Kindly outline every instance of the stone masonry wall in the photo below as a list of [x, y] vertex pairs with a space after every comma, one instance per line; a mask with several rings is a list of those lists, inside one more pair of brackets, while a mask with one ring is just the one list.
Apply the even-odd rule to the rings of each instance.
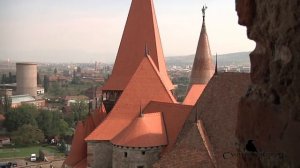
[[87, 153], [87, 160], [88, 168], [111, 168], [112, 166], [112, 146], [110, 142], [102, 141], [100, 142], [88, 142]]
[[[252, 86], [241, 100], [239, 106], [237, 129], [236, 133], [240, 142], [240, 147], [238, 161], [238, 167], [292, 167], [300, 167], [300, 82], [300, 0], [236, 0], [236, 8], [239, 18], [239, 24], [246, 26], [248, 38], [256, 42], [256, 49], [250, 54], [251, 66], [251, 74]], [[256, 148], [258, 152], [254, 154], [250, 153], [246, 146], [249, 140], [254, 140], [253, 144]]]
[[143, 168], [151, 168], [154, 163], [159, 160], [160, 155], [161, 151], [161, 147], [145, 148], [129, 148], [123, 147], [113, 146], [113, 168], [138, 168], [143, 166]]

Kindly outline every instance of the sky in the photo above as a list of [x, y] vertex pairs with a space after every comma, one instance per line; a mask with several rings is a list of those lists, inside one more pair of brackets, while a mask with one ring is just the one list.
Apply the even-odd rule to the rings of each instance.
[[[97, 61], [111, 63], [115, 60], [130, 7], [131, 0], [0, 0], [0, 60], [39, 62], [68, 62], [72, 63], [81, 62], [86, 62], [91, 63]], [[254, 42], [247, 39], [246, 32], [246, 28], [237, 24], [238, 19], [235, 10], [235, 0], [153, 0], [155, 7], [159, 29], [165, 56], [182, 56], [195, 54], [202, 23], [202, 6], [206, 4], [208, 8], [206, 12], [206, 25], [212, 53], [222, 54], [253, 50], [255, 46]]]

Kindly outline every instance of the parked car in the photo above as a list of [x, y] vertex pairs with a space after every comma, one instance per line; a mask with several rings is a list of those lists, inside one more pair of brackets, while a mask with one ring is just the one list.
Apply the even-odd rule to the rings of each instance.
[[17, 163], [15, 162], [0, 162], [0, 168], [6, 168], [17, 167]]
[[37, 159], [36, 154], [31, 154], [30, 159], [31, 162], [35, 162]]

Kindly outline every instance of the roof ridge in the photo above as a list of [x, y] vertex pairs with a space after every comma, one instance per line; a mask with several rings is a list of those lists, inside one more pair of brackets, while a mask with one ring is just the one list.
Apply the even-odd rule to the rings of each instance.
[[163, 80], [160, 73], [159, 72], [152, 59], [148, 54], [147, 57], [155, 71], [155, 72], [158, 76], [160, 81], [164, 88], [167, 92], [171, 99], [172, 99], [173, 103], [177, 103], [176, 99], [175, 98], [171, 93], [169, 89], [168, 91], [166, 84]]
[[212, 146], [210, 142], [209, 137], [207, 135], [205, 127], [203, 121], [200, 119], [199, 119], [196, 124], [199, 132], [203, 141], [205, 147], [214, 166], [215, 167], [217, 167], [217, 163], [214, 152], [213, 151]]

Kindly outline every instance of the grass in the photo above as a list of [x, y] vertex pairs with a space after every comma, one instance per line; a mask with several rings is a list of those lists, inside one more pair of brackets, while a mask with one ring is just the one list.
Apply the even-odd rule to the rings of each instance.
[[27, 147], [9, 148], [4, 148], [0, 149], [0, 159], [3, 158], [9, 158], [24, 157], [29, 157], [32, 153], [39, 154], [39, 150], [41, 149], [46, 151], [50, 153], [50, 154], [54, 154], [54, 156], [63, 156], [64, 154], [59, 152], [56, 148], [55, 146], [43, 146], [45, 147], [39, 146], [30, 146], [32, 147]]

